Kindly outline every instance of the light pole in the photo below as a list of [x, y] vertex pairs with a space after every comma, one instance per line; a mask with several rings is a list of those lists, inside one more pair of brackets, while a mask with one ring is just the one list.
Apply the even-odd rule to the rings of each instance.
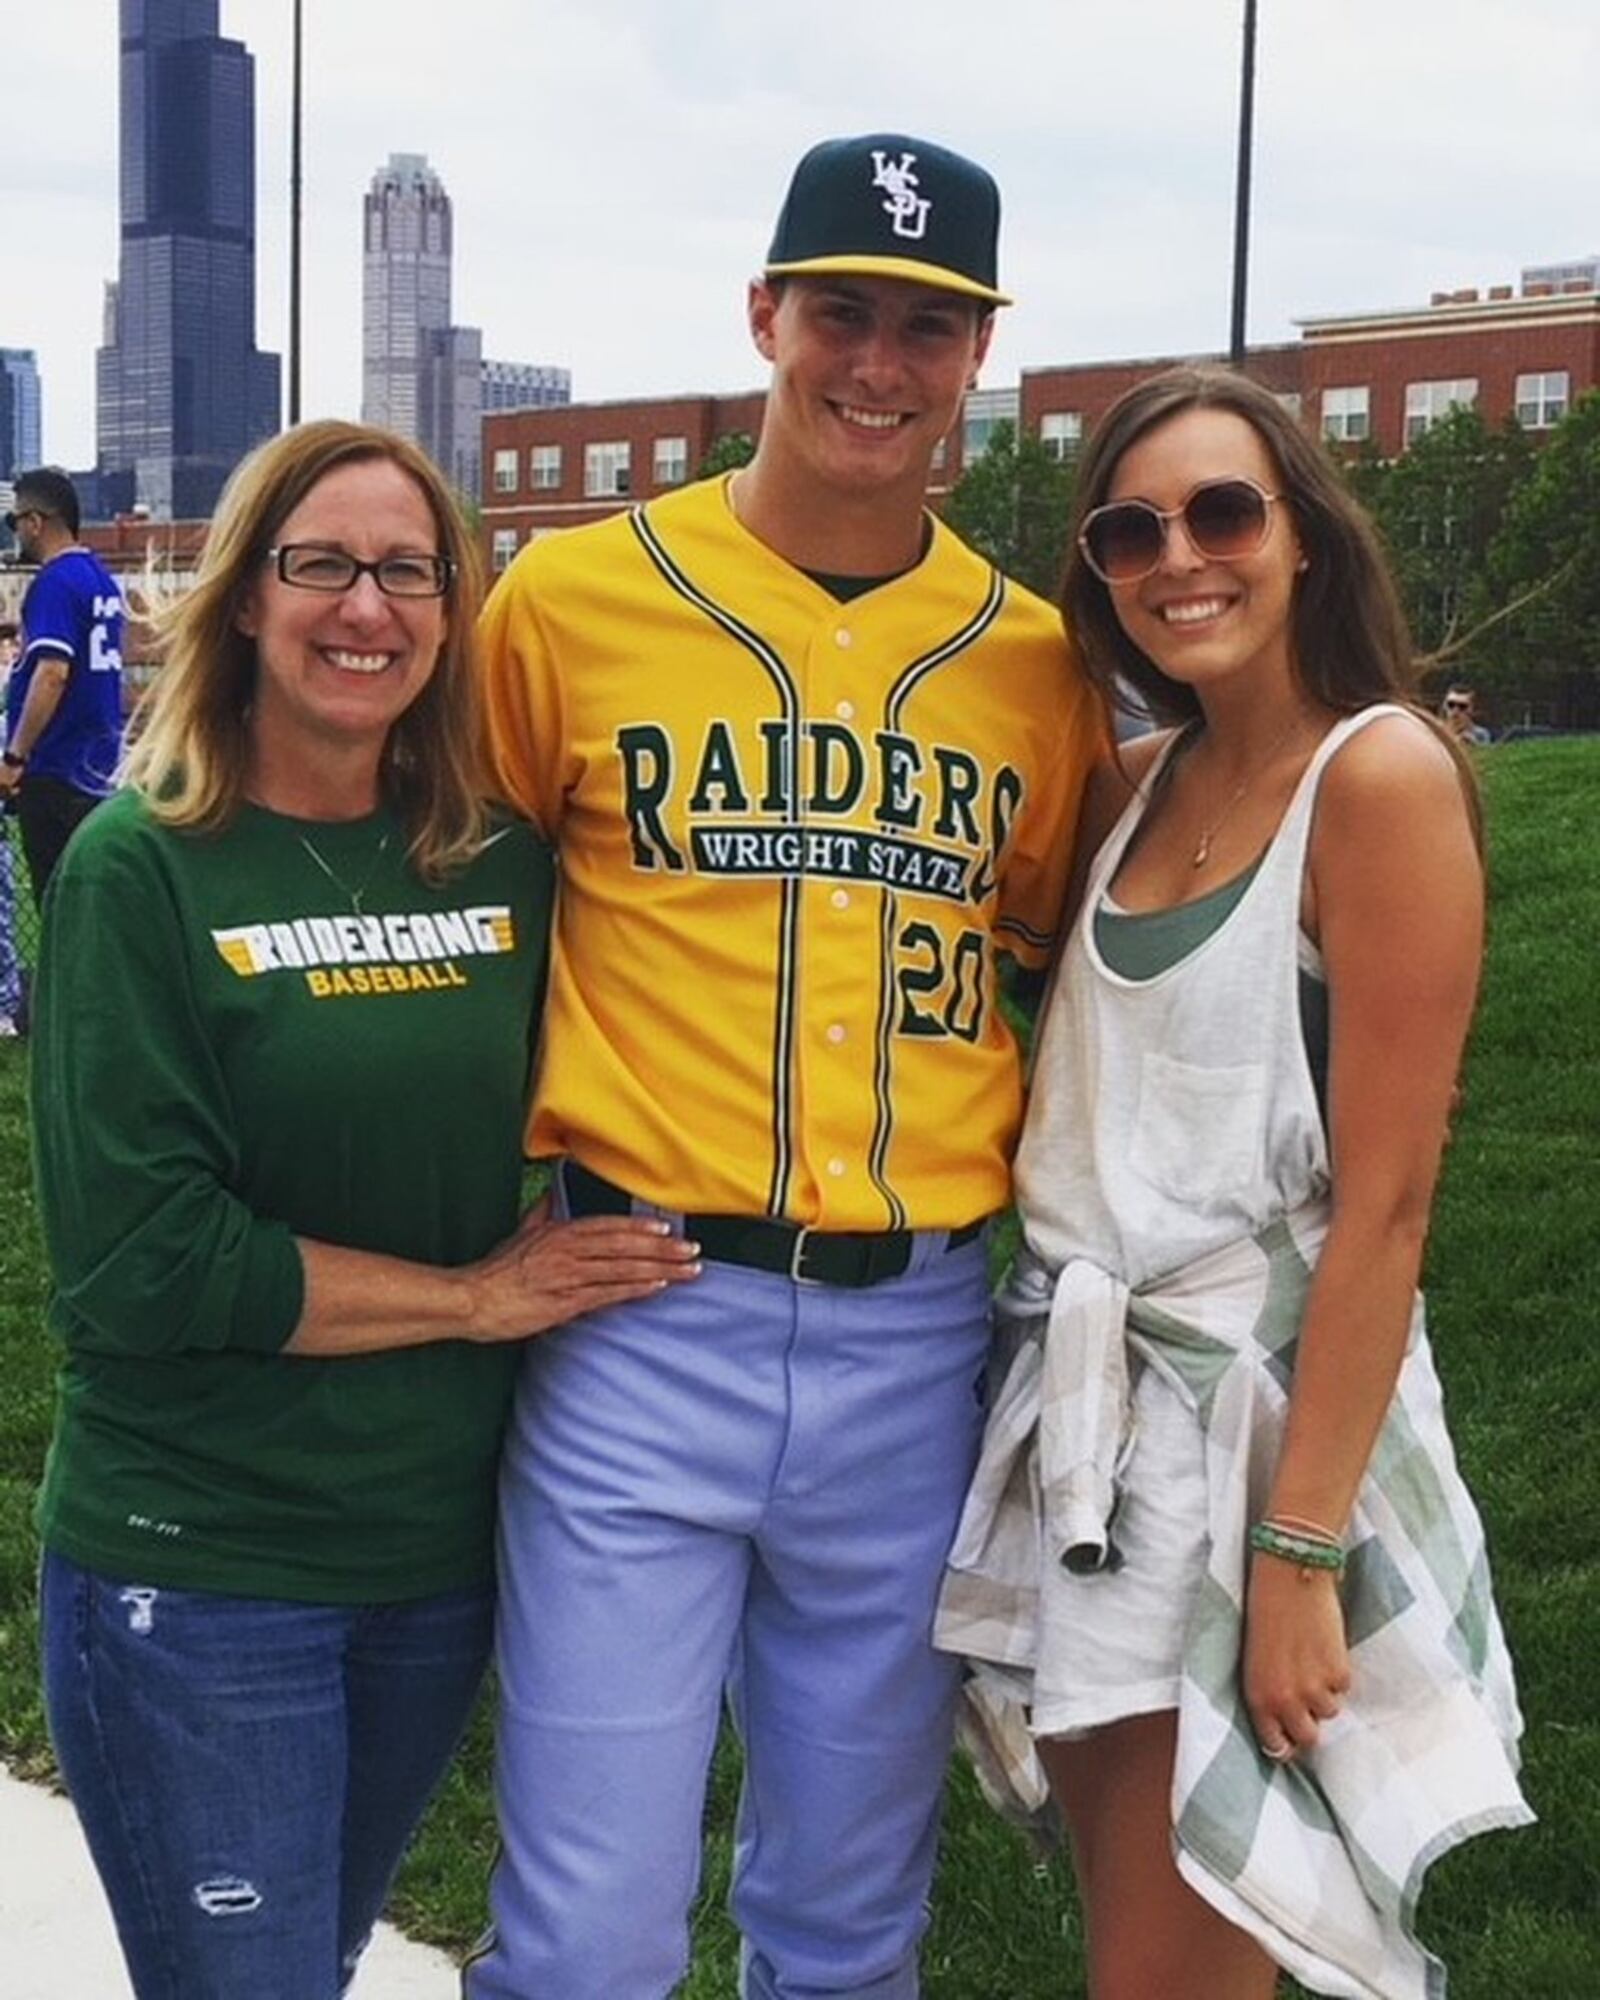
[[1231, 332], [1229, 357], [1232, 367], [1242, 367], [1245, 357], [1250, 195], [1257, 0], [1245, 0], [1234, 228], [1234, 253]]
[[301, 407], [301, 255], [302, 207], [302, 0], [293, 0], [290, 212], [288, 422], [292, 426], [299, 422]]

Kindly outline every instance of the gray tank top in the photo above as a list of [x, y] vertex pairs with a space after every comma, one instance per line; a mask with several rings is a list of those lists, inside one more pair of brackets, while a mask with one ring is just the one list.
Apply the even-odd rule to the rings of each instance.
[[[1218, 888], [1187, 903], [1164, 909], [1138, 912], [1124, 911], [1107, 892], [1094, 912], [1094, 940], [1101, 958], [1112, 970], [1133, 981], [1157, 976], [1206, 941], [1227, 919], [1248, 888], [1262, 862], [1261, 858]], [[1326, 1128], [1329, 1023], [1327, 986], [1319, 972], [1302, 967], [1299, 980], [1300, 1026], [1320, 1110]]]

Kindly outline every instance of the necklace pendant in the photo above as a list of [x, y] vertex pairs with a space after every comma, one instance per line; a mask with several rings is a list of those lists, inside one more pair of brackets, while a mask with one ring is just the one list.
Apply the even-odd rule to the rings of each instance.
[[364, 918], [364, 896], [372, 884], [390, 842], [387, 829], [378, 842], [372, 861], [359, 885], [352, 885], [332, 867], [310, 839], [303, 833], [298, 836], [300, 846], [317, 868], [348, 900], [352, 913], [358, 918]]
[[1204, 866], [1209, 857], [1211, 840], [1210, 832], [1202, 834], [1192, 857], [1191, 865], [1193, 869], [1197, 870]]

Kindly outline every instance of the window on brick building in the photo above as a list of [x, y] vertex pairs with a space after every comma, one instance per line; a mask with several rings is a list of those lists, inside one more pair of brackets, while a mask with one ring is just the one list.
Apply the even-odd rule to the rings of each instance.
[[562, 481], [562, 447], [558, 444], [536, 444], [529, 448], [528, 476], [530, 488], [539, 491], [558, 489]]
[[1408, 444], [1421, 437], [1453, 409], [1475, 404], [1478, 394], [1478, 381], [1474, 378], [1409, 383], [1406, 388], [1404, 437]]
[[1083, 433], [1083, 413], [1076, 411], [1054, 411], [1041, 414], [1039, 429], [1040, 440], [1049, 456], [1059, 461], [1068, 461], [1075, 458], [1081, 446]]
[[670, 486], [685, 483], [688, 477], [688, 441], [685, 436], [655, 438], [653, 450], [653, 482], [659, 486]]
[[516, 492], [518, 481], [518, 452], [513, 448], [495, 450], [493, 458], [493, 488], [496, 493]]
[[964, 399], [962, 460], [969, 467], [986, 451], [996, 425], [1006, 421], [1015, 428], [1019, 417], [1020, 391], [1015, 387], [1007, 389], [969, 391]]
[[626, 441], [608, 441], [585, 444], [584, 490], [586, 497], [605, 498], [627, 496], [630, 491], [630, 444]]
[[1542, 429], [1554, 427], [1566, 417], [1570, 399], [1570, 378], [1567, 370], [1521, 374], [1516, 378], [1515, 400], [1517, 422], [1527, 429]]
[[518, 541], [516, 528], [498, 528], [493, 531], [492, 541], [491, 566], [494, 573], [498, 573], [506, 569], [516, 554]]
[[1322, 393], [1322, 436], [1329, 440], [1341, 442], [1362, 442], [1370, 436], [1370, 391], [1367, 384], [1325, 388]]

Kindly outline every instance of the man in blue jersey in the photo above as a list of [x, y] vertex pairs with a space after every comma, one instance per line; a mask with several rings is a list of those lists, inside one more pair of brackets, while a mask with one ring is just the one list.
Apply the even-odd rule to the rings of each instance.
[[[20, 1034], [24, 1021], [22, 977], [16, 939], [14, 873], [12, 845], [6, 830], [0, 826], [0, 1040]], [[4, 695], [11, 671], [20, 652], [20, 627], [8, 620], [0, 622], [0, 752], [6, 747], [3, 715]]]
[[22, 652], [7, 687], [5, 748], [0, 754], [0, 804], [14, 797], [35, 898], [40, 904], [50, 875], [75, 826], [111, 791], [120, 749], [124, 606], [119, 584], [94, 554], [77, 544], [79, 504], [71, 479], [57, 467], [24, 471], [15, 483], [14, 510], [6, 516], [24, 559], [41, 565], [22, 602]]

